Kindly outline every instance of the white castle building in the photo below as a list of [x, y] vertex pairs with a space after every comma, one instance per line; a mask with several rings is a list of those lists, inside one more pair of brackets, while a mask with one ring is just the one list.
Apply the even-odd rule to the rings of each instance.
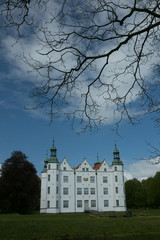
[[78, 166], [76, 168], [72, 168], [65, 158], [60, 164], [56, 156], [57, 150], [53, 141], [53, 145], [50, 150], [50, 158], [47, 157], [44, 162], [44, 168], [42, 172], [41, 185], [41, 192], [40, 213], [72, 213], [90, 211], [106, 212], [109, 211], [126, 211], [125, 195], [124, 182], [124, 177], [123, 164], [120, 158], [116, 145], [113, 154], [113, 159], [112, 166], [109, 166], [105, 160], [100, 163], [98, 159], [93, 168], [85, 158], [82, 163]]

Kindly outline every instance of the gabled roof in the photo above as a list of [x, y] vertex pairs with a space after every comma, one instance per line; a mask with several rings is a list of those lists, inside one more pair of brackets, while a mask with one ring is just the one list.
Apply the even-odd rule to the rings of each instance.
[[86, 167], [90, 169], [91, 171], [92, 169], [92, 167], [88, 162], [86, 158], [84, 158], [83, 162], [73, 169], [76, 170], [77, 170], [82, 167]]
[[78, 166], [73, 169], [75, 170], [79, 168], [81, 164], [78, 165]]
[[93, 169], [95, 170], [98, 170], [101, 166], [103, 163], [103, 162], [99, 163], [96, 164], [95, 162]]

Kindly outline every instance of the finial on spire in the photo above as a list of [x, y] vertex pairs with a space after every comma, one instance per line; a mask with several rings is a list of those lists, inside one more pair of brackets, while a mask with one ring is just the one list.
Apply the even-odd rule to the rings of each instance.
[[53, 145], [54, 147], [55, 140], [53, 135]]
[[99, 156], [97, 152], [97, 163], [99, 160]]

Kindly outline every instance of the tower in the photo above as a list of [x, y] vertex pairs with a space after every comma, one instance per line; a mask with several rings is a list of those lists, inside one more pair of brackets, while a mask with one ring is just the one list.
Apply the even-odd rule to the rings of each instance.
[[117, 150], [117, 146], [115, 143], [115, 148], [113, 152], [113, 160], [112, 164], [113, 174], [113, 204], [115, 208], [116, 211], [126, 211], [125, 191], [124, 186], [124, 177], [123, 164], [121, 160], [120, 159], [120, 153], [118, 149]]
[[54, 139], [53, 137], [53, 144], [51, 148], [50, 149], [50, 157], [49, 159], [47, 155], [46, 158], [44, 161], [44, 167], [42, 172], [41, 187], [41, 213], [56, 213], [60, 210], [58, 210], [59, 194], [59, 163], [57, 157], [57, 150], [55, 146]]
[[46, 159], [44, 161], [44, 167], [41, 173], [41, 196], [40, 200], [41, 198], [40, 205], [40, 212], [42, 213], [46, 213], [47, 205], [47, 187], [46, 189], [47, 183], [47, 165], [49, 160], [48, 158], [48, 154], [46, 154]]
[[119, 165], [123, 166], [122, 160], [121, 162], [120, 159], [120, 154], [117, 148], [117, 146], [115, 143], [115, 150], [113, 152], [113, 159], [112, 166], [115, 165]]

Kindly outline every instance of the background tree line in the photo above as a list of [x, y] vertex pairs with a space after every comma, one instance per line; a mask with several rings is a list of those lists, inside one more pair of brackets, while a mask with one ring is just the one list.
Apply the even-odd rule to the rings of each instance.
[[159, 208], [160, 206], [160, 172], [157, 172], [155, 176], [153, 177], [149, 177], [148, 179], [140, 181], [134, 178], [134, 179], [125, 182], [126, 198], [127, 208]]
[[37, 172], [33, 164], [27, 160], [27, 156], [20, 151], [14, 151], [9, 159], [6, 160], [2, 166], [2, 174], [0, 178], [0, 212], [11, 212], [15, 213], [26, 214], [31, 213], [36, 210], [39, 210], [40, 194], [40, 179], [37, 174]]

